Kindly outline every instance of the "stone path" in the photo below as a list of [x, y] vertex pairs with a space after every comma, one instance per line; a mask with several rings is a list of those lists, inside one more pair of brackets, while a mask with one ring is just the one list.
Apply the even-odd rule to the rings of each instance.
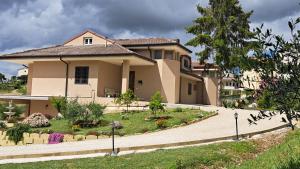
[[[122, 137], [117, 137], [115, 141], [116, 147], [121, 147], [144, 146], [182, 142], [221, 137], [231, 136], [235, 134], [235, 124], [234, 113], [239, 112], [239, 130], [240, 134], [260, 131], [269, 129], [283, 125], [280, 116], [276, 116], [271, 119], [267, 119], [263, 120], [256, 125], [249, 126], [247, 119], [250, 113], [258, 113], [257, 111], [243, 110], [235, 110], [216, 107], [208, 106], [194, 106], [194, 108], [200, 108], [207, 111], [218, 111], [219, 115], [215, 116], [203, 121], [186, 126], [147, 134]], [[34, 154], [38, 156], [38, 154], [54, 153], [83, 151], [101, 149], [111, 149], [111, 139], [102, 139], [100, 140], [92, 140], [77, 142], [71, 142], [52, 145], [42, 144], [38, 145], [14, 146], [0, 147], [0, 157], [22, 155], [32, 155]], [[168, 107], [172, 107], [174, 105], [168, 105]]]

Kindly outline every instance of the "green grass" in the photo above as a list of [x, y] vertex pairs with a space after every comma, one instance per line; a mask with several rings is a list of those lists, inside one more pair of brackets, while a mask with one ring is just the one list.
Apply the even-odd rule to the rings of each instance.
[[[104, 121], [108, 122], [106, 126], [104, 126], [93, 128], [88, 128], [80, 129], [80, 131], [76, 131], [75, 134], [86, 134], [91, 131], [107, 131], [105, 132], [111, 131], [111, 127], [109, 123], [113, 121], [120, 121], [124, 128], [117, 130], [121, 133], [128, 135], [139, 133], [143, 133], [147, 131], [149, 132], [153, 131], [158, 130], [154, 120], [149, 121], [145, 121], [145, 117], [151, 116], [149, 111], [144, 112], [138, 112], [128, 113], [128, 120], [123, 120], [120, 113], [108, 114], [103, 115]], [[198, 110], [182, 109], [184, 110], [181, 112], [174, 112], [172, 109], [164, 113], [158, 115], [168, 115], [172, 117], [166, 121], [167, 127], [171, 127], [182, 124], [186, 121], [190, 122], [194, 120], [202, 120], [199, 118], [199, 114], [202, 114], [204, 118], [215, 113]], [[56, 132], [68, 133], [72, 132], [72, 128], [69, 124], [67, 120], [50, 120], [51, 126], [46, 128], [37, 128], [37, 130], [45, 130], [50, 129]]]
[[[150, 153], [126, 155], [117, 157], [101, 157], [81, 159], [67, 160], [52, 162], [51, 161], [45, 162], [0, 165], [0, 168], [11, 169], [33, 169], [37, 168], [50, 169], [57, 169], [61, 168], [68, 169], [91, 169], [95, 168], [108, 169], [130, 169], [134, 168], [138, 169], [143, 168], [151, 169], [182, 168], [190, 169], [199, 168], [220, 168], [263, 169], [298, 169], [300, 165], [300, 129], [289, 133], [282, 143], [276, 146], [272, 147], [263, 148], [262, 142], [258, 141], [251, 141], [231, 142], [200, 146], [175, 149], [165, 150], [158, 150]], [[268, 141], [272, 141], [274, 137], [269, 137]], [[261, 153], [268, 148], [269, 150]]]
[[297, 130], [292, 132], [286, 137], [285, 142], [272, 148], [264, 153], [259, 155], [258, 157], [253, 160], [249, 160], [245, 162], [241, 165], [232, 167], [232, 168], [245, 169], [255, 168], [256, 169], [288, 169], [299, 169], [300, 167], [300, 129]]

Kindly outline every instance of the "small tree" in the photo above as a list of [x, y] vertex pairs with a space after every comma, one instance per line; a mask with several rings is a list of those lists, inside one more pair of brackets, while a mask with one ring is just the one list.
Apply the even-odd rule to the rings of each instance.
[[164, 106], [166, 105], [162, 104], [163, 100], [163, 98], [160, 93], [160, 92], [157, 91], [151, 98], [149, 105], [149, 107], [153, 115], [156, 115], [157, 111], [164, 111]]
[[53, 107], [55, 107], [58, 112], [59, 113], [63, 114], [65, 117], [66, 113], [67, 99], [64, 97], [52, 97], [51, 96], [50, 101]]
[[126, 105], [126, 113], [128, 113], [130, 105], [139, 99], [135, 96], [133, 91], [131, 90], [127, 90], [126, 92], [121, 94], [118, 98], [116, 98], [114, 102], [119, 105], [122, 106], [122, 105]]
[[[267, 28], [266, 32], [262, 32], [262, 26], [256, 29], [257, 36], [255, 37], [257, 41], [256, 45], [259, 50], [255, 50], [254, 55], [255, 59], [249, 59], [248, 63], [255, 71], [259, 72], [262, 79], [263, 79], [262, 83], [261, 88], [262, 93], [267, 90], [272, 97], [267, 98], [274, 104], [274, 108], [281, 114], [285, 115], [285, 118], [282, 118], [282, 121], [289, 123], [292, 129], [295, 129], [291, 121], [296, 120], [300, 117], [299, 109], [300, 97], [300, 65], [299, 67], [300, 59], [300, 31], [296, 29], [297, 24], [300, 23], [300, 17], [294, 21], [288, 22], [291, 32], [291, 38], [288, 42], [281, 36], [272, 34], [271, 30]], [[252, 115], [252, 120], [255, 121], [257, 120]]]

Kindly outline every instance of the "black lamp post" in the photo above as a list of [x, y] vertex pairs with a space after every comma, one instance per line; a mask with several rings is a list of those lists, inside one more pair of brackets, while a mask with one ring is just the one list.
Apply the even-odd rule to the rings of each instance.
[[115, 150], [115, 142], [114, 138], [115, 132], [114, 134], [115, 130], [115, 123], [113, 120], [112, 125], [112, 151], [111, 156], [117, 156], [117, 154]]
[[234, 115], [235, 120], [236, 124], [235, 122], [236, 126], [236, 140], [239, 140], [238, 129], [238, 114], [236, 111]]

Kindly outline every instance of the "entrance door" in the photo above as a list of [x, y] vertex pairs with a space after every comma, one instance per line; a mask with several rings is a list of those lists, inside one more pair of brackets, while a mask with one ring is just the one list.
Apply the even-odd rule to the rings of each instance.
[[135, 83], [135, 71], [130, 71], [129, 76], [129, 89], [133, 91], [134, 93]]

